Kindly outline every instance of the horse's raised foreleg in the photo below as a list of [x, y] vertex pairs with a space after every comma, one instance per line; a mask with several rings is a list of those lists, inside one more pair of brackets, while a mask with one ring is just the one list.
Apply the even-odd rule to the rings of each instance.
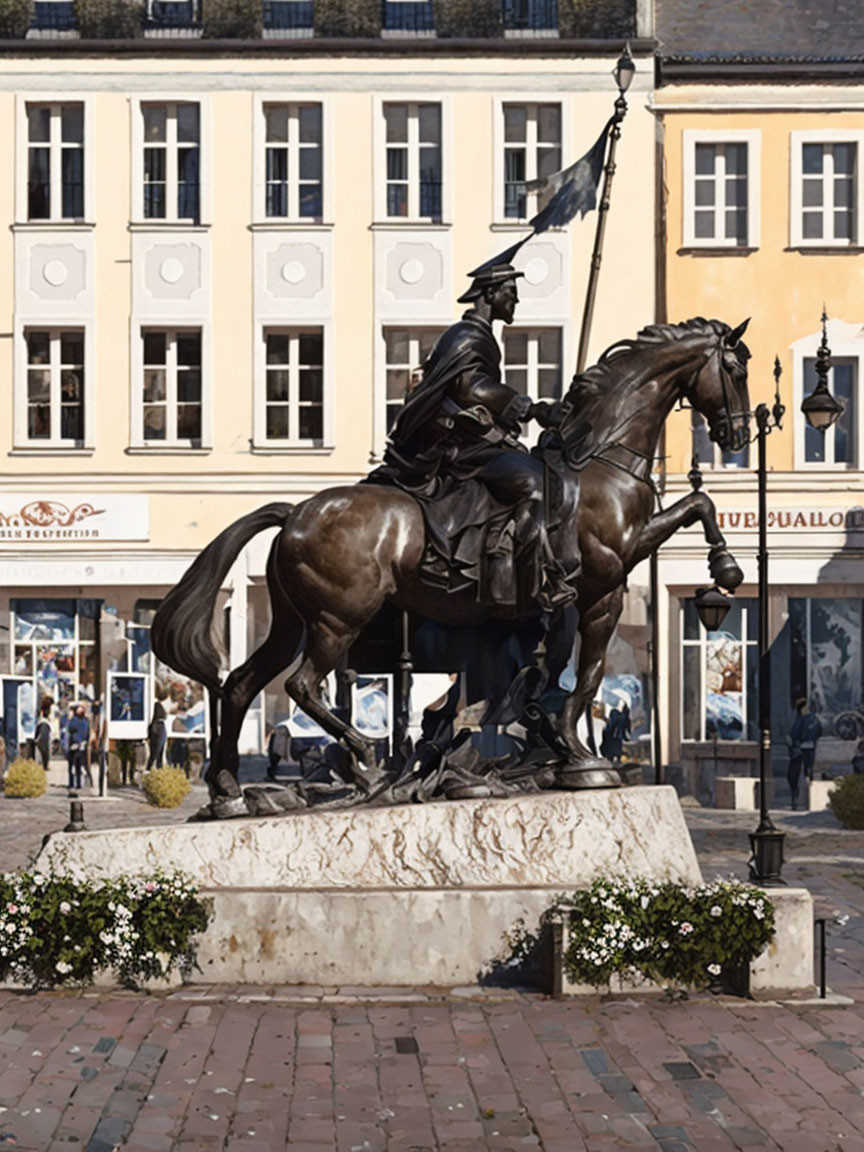
[[559, 781], [567, 787], [595, 787], [614, 786], [620, 783], [620, 777], [607, 760], [591, 752], [581, 741], [577, 732], [578, 720], [592, 703], [603, 676], [606, 650], [622, 610], [624, 589], [623, 585], [612, 590], [583, 612], [579, 627], [581, 643], [578, 662], [576, 687], [567, 700], [561, 716], [561, 734], [571, 751], [568, 763], [559, 770]]
[[335, 667], [359, 634], [359, 630], [348, 628], [322, 616], [313, 624], [309, 625], [306, 645], [303, 658], [295, 671], [286, 679], [285, 688], [292, 699], [331, 736], [347, 745], [354, 759], [352, 770], [358, 786], [367, 792], [384, 778], [376, 763], [374, 747], [360, 732], [333, 714], [321, 698], [321, 681]]
[[714, 503], [704, 492], [696, 491], [690, 493], [664, 511], [653, 516], [643, 530], [630, 565], [630, 569], [651, 555], [679, 529], [701, 522], [706, 540], [709, 546], [709, 568], [711, 577], [718, 585], [732, 591], [743, 581], [743, 572], [728, 550], [726, 542], [719, 528]]

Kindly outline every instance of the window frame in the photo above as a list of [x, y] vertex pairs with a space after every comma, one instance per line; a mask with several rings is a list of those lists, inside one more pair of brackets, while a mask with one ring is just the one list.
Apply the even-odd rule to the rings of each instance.
[[505, 160], [505, 107], [509, 105], [522, 105], [534, 110], [535, 137], [533, 147], [532, 167], [526, 166], [526, 182], [536, 178], [537, 143], [536, 138], [536, 109], [541, 104], [557, 104], [560, 111], [560, 138], [559, 147], [562, 168], [573, 161], [565, 156], [565, 141], [572, 141], [571, 122], [571, 103], [566, 94], [562, 94], [556, 99], [550, 99], [548, 94], [533, 94], [513, 93], [495, 97], [493, 104], [493, 146], [494, 150], [493, 167], [493, 216], [496, 226], [524, 231], [528, 221], [537, 211], [538, 193], [527, 193], [526, 217], [507, 217], [505, 190], [506, 167]]
[[[137, 227], [155, 230], [195, 229], [209, 226], [211, 221], [210, 162], [212, 156], [210, 102], [206, 93], [172, 93], [155, 92], [130, 98], [132, 160], [131, 165], [131, 223]], [[170, 150], [166, 160], [166, 214], [164, 218], [146, 217], [144, 213], [144, 151], [143, 110], [146, 105], [166, 105], [175, 109], [173, 122], [176, 126], [176, 107], [181, 104], [197, 104], [199, 109], [198, 173], [199, 177], [199, 215], [197, 221], [179, 217], [167, 209], [177, 205], [176, 156], [176, 133], [173, 141], [175, 154], [172, 161]], [[173, 185], [171, 181], [172, 170], [174, 177]]]
[[384, 365], [382, 402], [384, 415], [384, 436], [390, 435], [387, 426], [387, 410], [391, 401], [387, 394], [387, 372], [392, 368], [398, 368], [403, 366], [392, 364], [387, 358], [387, 332], [394, 330], [401, 330], [408, 333], [409, 353], [407, 368], [409, 374], [423, 365], [420, 353], [420, 332], [430, 332], [437, 331], [436, 342], [449, 325], [436, 323], [428, 324], [421, 322], [410, 322], [408, 323], [381, 323], [381, 333]]
[[[309, 228], [332, 227], [333, 214], [331, 185], [332, 155], [330, 102], [323, 93], [291, 92], [255, 93], [253, 108], [252, 222], [256, 227], [277, 229], [284, 228]], [[322, 119], [321, 145], [322, 195], [322, 215], [316, 218], [301, 216], [294, 213], [284, 217], [266, 216], [266, 122], [265, 107], [273, 105], [285, 105], [294, 108], [315, 103], [320, 106]], [[289, 171], [289, 195], [292, 205], [297, 202], [295, 181], [294, 196], [290, 190], [290, 169]]]
[[[270, 318], [257, 323], [255, 338], [253, 437], [253, 449], [259, 452], [301, 454], [330, 453], [333, 449], [333, 360], [334, 354], [331, 322], [323, 319], [298, 319], [293, 323], [280, 322], [277, 318]], [[322, 342], [322, 437], [320, 441], [295, 438], [267, 439], [267, 370], [266, 347], [268, 333], [286, 334], [296, 340], [302, 334], [313, 330], [321, 334]], [[299, 388], [292, 388], [289, 393], [289, 431], [291, 424], [297, 425], [296, 413], [299, 407]], [[300, 365], [292, 360], [289, 364], [289, 372], [293, 373]]]
[[[855, 448], [854, 458], [850, 463], [806, 460], [806, 420], [800, 409], [801, 403], [809, 388], [805, 390], [804, 378], [805, 360], [815, 360], [821, 340], [821, 331], [813, 332], [793, 345], [793, 399], [792, 412], [794, 424], [794, 469], [803, 472], [833, 472], [845, 476], [862, 468], [864, 460], [864, 413], [862, 409], [862, 372], [864, 368], [864, 338], [860, 334], [860, 325], [828, 320], [827, 333], [833, 361], [853, 361], [855, 365], [855, 380], [857, 415], [854, 428]], [[830, 428], [826, 435], [832, 435]]]
[[[15, 213], [16, 225], [22, 225], [36, 229], [61, 226], [70, 228], [93, 227], [93, 153], [91, 125], [93, 113], [93, 101], [90, 95], [65, 92], [36, 92], [16, 96], [15, 168]], [[54, 210], [54, 201], [59, 199], [62, 210], [62, 181], [59, 139], [55, 150], [54, 141], [51, 142], [51, 192], [52, 210], [48, 218], [29, 219], [29, 131], [27, 110], [29, 106], [49, 106], [52, 110], [52, 122], [62, 105], [81, 104], [83, 112], [83, 216], [65, 217]], [[61, 191], [55, 196], [54, 191], [55, 173], [61, 176], [59, 183]]]
[[[714, 737], [707, 734], [706, 705], [707, 701], [706, 678], [707, 649], [709, 633], [702, 623], [698, 620], [698, 638], [686, 639], [686, 602], [694, 597], [680, 597], [678, 610], [679, 644], [679, 678], [680, 690], [679, 709], [680, 741], [682, 745], [704, 744], [713, 741]], [[747, 602], [741, 604], [742, 622], [741, 637], [736, 641], [742, 645], [742, 733], [739, 739], [717, 736], [718, 741], [730, 744], [745, 744], [754, 742], [754, 737], [748, 736], [748, 724], [759, 725], [758, 639], [749, 639], [749, 620], [747, 614], [751, 611], [758, 615], [758, 598], [742, 595], [741, 600]], [[700, 654], [700, 668], [699, 735], [695, 737], [686, 737], [685, 696], [684, 688], [686, 673], [685, 651], [695, 648]], [[748, 649], [755, 663], [756, 681], [755, 716], [750, 716], [748, 705], [748, 672], [750, 665]]]
[[[525, 332], [527, 337], [528, 361], [525, 366], [527, 387], [525, 392], [535, 403], [542, 399], [550, 403], [556, 401], [539, 397], [538, 382], [538, 374], [541, 366], [548, 366], [548, 362], [539, 360], [539, 333], [552, 331], [557, 333], [559, 340], [560, 360], [559, 365], [561, 398], [566, 393], [567, 385], [564, 374], [566, 326], [562, 323], [528, 323], [506, 326], [501, 333], [501, 348], [502, 352], [501, 373], [502, 381], [507, 383], [506, 336], [507, 332]], [[539, 424], [532, 422], [522, 428], [521, 439], [531, 447], [536, 443], [542, 430]]]
[[[761, 239], [760, 205], [761, 201], [761, 131], [757, 129], [726, 130], [722, 129], [684, 129], [682, 135], [682, 174], [683, 216], [682, 221], [683, 247], [689, 249], [726, 249], [737, 252], [759, 249]], [[747, 149], [747, 239], [745, 245], [724, 237], [705, 238], [695, 236], [695, 214], [696, 148], [697, 144], [744, 144]]]
[[[424, 99], [415, 92], [404, 94], [395, 91], [384, 96], [375, 96], [373, 106], [374, 187], [373, 195], [375, 226], [398, 228], [433, 228], [449, 227], [452, 219], [451, 208], [451, 180], [449, 174], [452, 152], [451, 102], [448, 93], [443, 93], [437, 98]], [[420, 181], [419, 176], [419, 141], [416, 130], [419, 123], [419, 116], [411, 114], [411, 109], [423, 104], [438, 104], [441, 110], [441, 205], [440, 220], [411, 213], [412, 206], [419, 210]], [[409, 213], [405, 216], [388, 216], [387, 211], [387, 153], [385, 105], [405, 104], [409, 106], [408, 175], [409, 197]]]
[[[747, 463], [739, 465], [732, 463], [728, 463], [723, 460], [724, 451], [715, 441], [710, 441], [712, 452], [712, 458], [710, 462], [701, 460], [698, 461], [700, 469], [707, 470], [721, 474], [738, 475], [754, 470], [754, 466], [751, 460], [751, 451], [752, 445], [749, 441], [745, 447], [747, 454]], [[707, 422], [697, 410], [691, 408], [691, 422], [690, 426], [691, 448], [691, 457], [696, 458], [696, 445], [695, 441], [696, 429], [693, 424], [696, 418], [701, 419], [707, 435]]]
[[[861, 166], [864, 159], [864, 131], [847, 130], [815, 129], [811, 130], [797, 130], [790, 132], [790, 160], [789, 229], [790, 247], [806, 249], [853, 249], [861, 246], [864, 232], [864, 181], [861, 177]], [[851, 239], [807, 238], [803, 237], [803, 146], [810, 143], [827, 144], [855, 144], [856, 154], [854, 172], [853, 235]], [[828, 209], [823, 205], [823, 220]]]
[[[137, 317], [130, 320], [131, 415], [130, 447], [137, 451], [142, 450], [148, 453], [193, 453], [210, 451], [212, 447], [212, 387], [211, 326], [206, 318], [185, 318], [158, 316]], [[169, 439], [161, 440], [145, 439], [143, 421], [144, 397], [144, 371], [143, 334], [145, 330], [169, 332], [176, 337], [177, 333], [199, 331], [201, 336], [201, 438], [198, 444], [189, 439]], [[173, 385], [176, 406], [176, 378]], [[176, 410], [174, 416], [174, 428], [176, 432]], [[166, 396], [171, 386], [167, 385]]]
[[[61, 317], [48, 320], [44, 317], [29, 316], [16, 318], [14, 342], [15, 346], [14, 369], [14, 448], [16, 452], [59, 454], [90, 453], [93, 449], [94, 411], [94, 326], [92, 321], [78, 317]], [[54, 436], [44, 439], [30, 439], [28, 432], [28, 378], [29, 358], [27, 336], [32, 331], [48, 331], [53, 341], [58, 340], [62, 332], [81, 332], [84, 340], [83, 437], [75, 440]], [[57, 380], [51, 380], [51, 394], [52, 424], [55, 424], [54, 407], [58, 408], [56, 420], [59, 425], [60, 367], [57, 363]], [[50, 366], [53, 374], [55, 366], [53, 362]]]

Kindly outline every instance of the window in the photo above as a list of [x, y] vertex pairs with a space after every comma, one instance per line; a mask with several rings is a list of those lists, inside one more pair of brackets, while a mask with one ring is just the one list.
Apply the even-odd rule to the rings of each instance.
[[85, 380], [84, 335], [83, 330], [52, 330], [26, 329], [24, 335], [27, 356], [26, 403], [26, 441], [35, 445], [82, 446], [85, 434]]
[[64, 707], [84, 697], [93, 699], [99, 683], [97, 672], [97, 625], [101, 601], [68, 599], [52, 600], [13, 598], [10, 602], [10, 624], [14, 645], [11, 670], [14, 675], [33, 679], [37, 701], [48, 697]]
[[701, 413], [692, 409], [692, 453], [701, 466], [711, 468], [749, 469], [749, 445], [736, 452], [726, 449], [722, 449], [710, 439], [707, 423]]
[[791, 656], [787, 682], [790, 715], [797, 700], [806, 696], [811, 712], [819, 716], [825, 735], [833, 735], [835, 720], [839, 714], [860, 709], [862, 676], [864, 672], [864, 604], [860, 597], [822, 597], [818, 598], [789, 598], [788, 605]]
[[200, 329], [173, 330], [157, 329], [143, 329], [141, 333], [142, 349], [142, 420], [143, 440], [147, 443], [200, 447], [202, 440], [202, 341]]
[[307, 104], [268, 104], [264, 106], [265, 130], [265, 214], [269, 218], [321, 220], [323, 212], [322, 132], [322, 105], [317, 103]]
[[522, 394], [530, 396], [534, 401], [543, 400], [555, 401], [562, 397], [562, 340], [560, 328], [543, 328], [533, 329], [508, 326], [503, 329], [503, 373], [506, 383]]
[[324, 333], [320, 326], [301, 329], [265, 329], [264, 334], [264, 437], [267, 442], [285, 442], [322, 446], [324, 439]]
[[798, 246], [847, 246], [859, 243], [861, 189], [857, 171], [859, 133], [795, 132], [792, 136], [792, 180], [790, 218], [792, 244]]
[[386, 175], [386, 198], [385, 213], [387, 218], [424, 219], [439, 222], [442, 217], [442, 109], [440, 103], [386, 103], [383, 107], [385, 127]]
[[26, 108], [28, 152], [27, 163], [27, 219], [32, 220], [79, 220], [84, 218], [84, 105], [80, 103], [52, 105], [27, 103]]
[[759, 192], [759, 133], [755, 131], [733, 133], [684, 131], [684, 245], [692, 247], [754, 248], [758, 246], [759, 238], [758, 200]]
[[419, 328], [385, 327], [384, 332], [386, 355], [386, 429], [389, 433], [408, 395], [421, 380], [420, 369], [443, 331], [444, 327]]
[[407, 33], [433, 35], [435, 30], [434, 15], [432, 0], [384, 0], [382, 31], [384, 35], [393, 34], [399, 35]]
[[263, 0], [263, 27], [265, 36], [275, 37], [307, 38], [314, 35], [314, 5], [312, 0]]
[[683, 601], [682, 682], [683, 739], [692, 741], [719, 740], [757, 740], [759, 731], [758, 702], [758, 600], [736, 597], [719, 631], [706, 633], [699, 620], [693, 598]]
[[200, 19], [198, 0], [148, 0], [145, 27], [148, 32], [157, 34], [161, 33], [176, 34], [196, 28]]
[[31, 34], [35, 38], [47, 38], [51, 36], [68, 37], [77, 27], [75, 4], [72, 0], [35, 0], [30, 24]]
[[143, 218], [150, 220], [171, 220], [198, 223], [200, 216], [200, 106], [196, 103], [148, 104], [140, 105], [143, 124]]
[[526, 182], [553, 174], [561, 168], [561, 103], [525, 104], [503, 104], [503, 126], [504, 130], [503, 215], [506, 219], [527, 219], [543, 208], [552, 193], [539, 194], [526, 192]]
[[557, 33], [558, 21], [557, 0], [503, 0], [502, 13], [505, 34], [526, 35], [548, 35]]
[[[806, 463], [855, 467], [857, 460], [857, 429], [858, 419], [857, 382], [858, 360], [852, 357], [842, 358], [833, 358], [828, 378], [828, 385], [833, 394], [844, 406], [844, 411], [833, 425], [824, 433], [811, 428], [802, 418], [801, 422], [804, 427], [804, 458]], [[815, 358], [804, 358], [804, 395], [810, 395], [817, 382]]]

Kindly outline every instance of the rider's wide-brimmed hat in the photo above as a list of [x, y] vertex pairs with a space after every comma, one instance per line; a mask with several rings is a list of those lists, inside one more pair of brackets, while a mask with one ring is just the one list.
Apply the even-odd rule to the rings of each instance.
[[463, 303], [471, 302], [479, 298], [487, 286], [496, 284], [522, 277], [524, 273], [516, 270], [511, 261], [516, 252], [525, 241], [523, 239], [503, 252], [482, 264], [468, 274], [472, 279], [471, 287], [458, 298], [458, 302]]

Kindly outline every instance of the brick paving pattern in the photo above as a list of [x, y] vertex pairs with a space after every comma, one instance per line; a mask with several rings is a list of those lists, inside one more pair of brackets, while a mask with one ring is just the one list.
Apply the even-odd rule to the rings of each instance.
[[[812, 888], [819, 914], [830, 918], [828, 982], [847, 1002], [755, 1002], [703, 995], [675, 1003], [648, 996], [557, 1002], [532, 993], [470, 989], [438, 995], [434, 990], [192, 987], [158, 995], [97, 991], [26, 994], [0, 990], [0, 1146], [40, 1151], [232, 1152], [516, 1152], [610, 1152], [621, 1149], [658, 1149], [664, 1152], [753, 1152], [864, 1152], [864, 846], [861, 835], [839, 829], [830, 815], [778, 815], [788, 834], [786, 877]], [[757, 821], [749, 814], [685, 810], [705, 875], [743, 874], [748, 832]], [[59, 794], [36, 801], [0, 801], [0, 846], [6, 867], [27, 863], [43, 834], [65, 822], [67, 801]], [[131, 794], [121, 801], [87, 804], [88, 826], [105, 827], [183, 818], [149, 811]], [[202, 800], [197, 788], [189, 812]]]

